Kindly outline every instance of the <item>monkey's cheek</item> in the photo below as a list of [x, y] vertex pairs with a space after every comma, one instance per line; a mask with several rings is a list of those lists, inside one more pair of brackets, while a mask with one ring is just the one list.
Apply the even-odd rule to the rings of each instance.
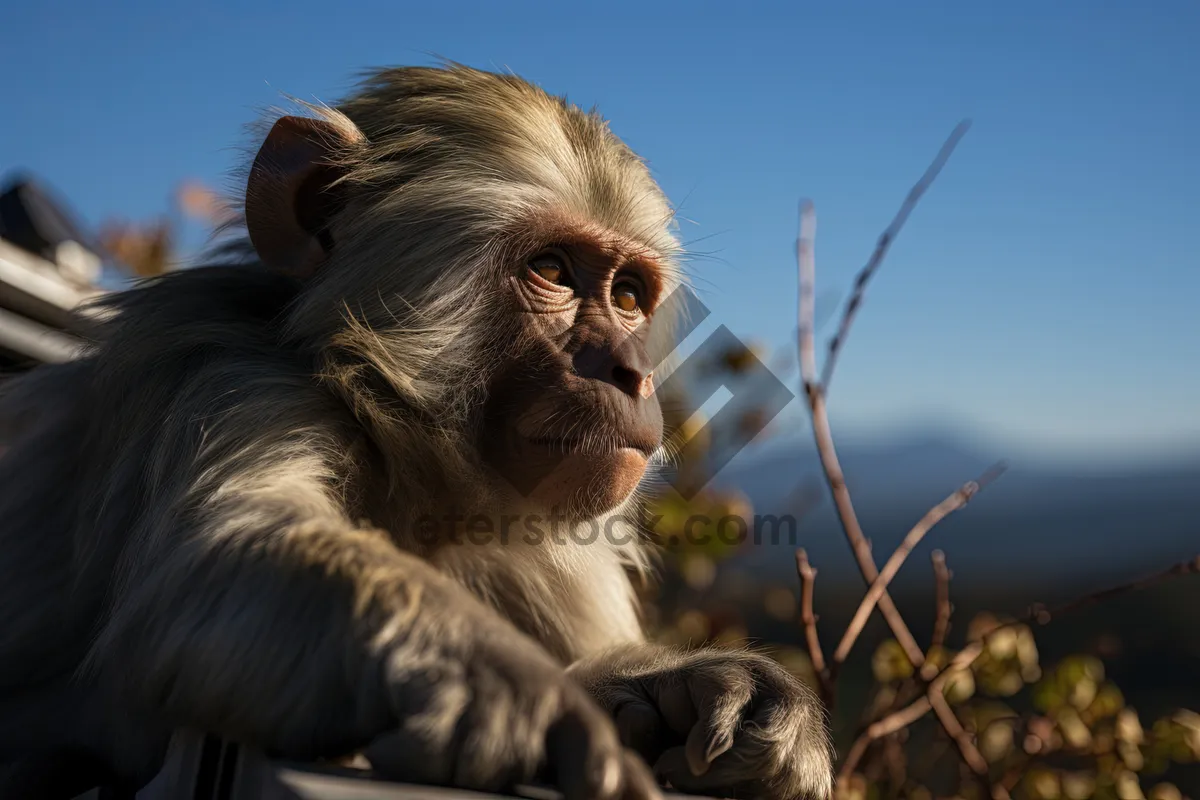
[[634, 448], [622, 448], [606, 454], [573, 454], [560, 457], [539, 484], [530, 499], [547, 507], [557, 506], [582, 517], [594, 517], [611, 510], [626, 500], [644, 477], [648, 464], [645, 454]]

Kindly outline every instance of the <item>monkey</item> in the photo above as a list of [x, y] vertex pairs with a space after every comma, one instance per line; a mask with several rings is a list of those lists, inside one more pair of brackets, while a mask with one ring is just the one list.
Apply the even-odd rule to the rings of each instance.
[[[648, 167], [595, 110], [586, 111], [520, 78], [449, 63], [368, 71], [348, 98], [334, 106], [311, 104], [271, 122], [245, 172], [236, 242], [204, 265], [177, 270], [100, 298], [85, 354], [7, 381], [0, 396], [0, 608], [0, 752], [13, 786], [61, 792], [63, 753], [102, 766], [111, 779], [138, 787], [154, 776], [173, 730], [200, 729], [303, 761], [361, 752], [381, 776], [492, 792], [544, 779], [570, 800], [660, 797], [661, 788], [737, 797], [826, 798], [832, 791], [832, 753], [823, 709], [812, 691], [771, 659], [746, 649], [669, 649], [646, 640], [633, 581], [652, 570], [652, 555], [627, 516], [661, 453], [664, 421], [654, 392], [650, 332], [670, 323], [665, 301], [684, 279], [672, 208]], [[587, 543], [550, 535], [583, 522], [613, 522], [610, 533]], [[521, 535], [476, 536], [495, 519], [522, 519]]]

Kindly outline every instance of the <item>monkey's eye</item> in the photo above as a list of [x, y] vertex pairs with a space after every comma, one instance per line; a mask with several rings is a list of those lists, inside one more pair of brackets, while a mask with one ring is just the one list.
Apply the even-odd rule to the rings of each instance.
[[567, 270], [564, 258], [554, 253], [545, 253], [534, 257], [528, 263], [529, 269], [548, 282], [563, 285], [567, 284]]
[[632, 280], [624, 279], [615, 282], [612, 289], [612, 302], [617, 309], [627, 313], [637, 312], [642, 307], [642, 294], [641, 287]]

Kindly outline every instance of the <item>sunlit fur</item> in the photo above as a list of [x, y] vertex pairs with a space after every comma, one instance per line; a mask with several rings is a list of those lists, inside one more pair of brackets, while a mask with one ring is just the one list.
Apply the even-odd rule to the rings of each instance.
[[[679, 286], [672, 209], [643, 164], [596, 113], [586, 113], [516, 77], [454, 67], [384, 71], [366, 79], [357, 97], [324, 114], [331, 120], [354, 128], [341, 155], [353, 201], [331, 232], [338, 244], [335, 268], [326, 268], [285, 321], [288, 335], [320, 347], [320, 371], [372, 432], [382, 451], [397, 506], [410, 516], [428, 510], [429, 482], [454, 484], [456, 498], [467, 498], [483, 486], [472, 446], [481, 398], [503, 349], [511, 345], [509, 312], [495, 292], [504, 271], [539, 242], [540, 228], [568, 219], [642, 243], [661, 267], [666, 293]], [[528, 559], [514, 560], [480, 548], [449, 548], [434, 557], [488, 599], [521, 596], [516, 611], [562, 657], [579, 655], [578, 647], [593, 638], [629, 637], [637, 629], [622, 566], [646, 567], [646, 556], [633, 530], [616, 539], [631, 543], [615, 552], [602, 541], [587, 547], [551, 546], [528, 548]], [[462, 503], [469, 508], [499, 513], [496, 498], [484, 495]], [[603, 589], [565, 594], [560, 589], [564, 579]], [[389, 521], [393, 535], [403, 536], [406, 520]], [[612, 513], [634, 519], [633, 508], [622, 506]]]
[[[615, 716], [624, 734], [631, 722], [650, 729], [629, 736], [633, 740], [650, 738], [682, 704], [667, 699], [681, 691], [713, 710], [709, 728], [732, 734], [737, 744], [735, 757], [715, 762], [703, 778], [685, 769], [685, 757], [698, 757], [702, 740], [690, 736], [684, 751], [666, 756], [661, 767], [679, 790], [703, 795], [714, 786], [721, 788], [720, 796], [792, 798], [824, 798], [832, 793], [831, 753], [821, 705], [814, 692], [792, 680], [778, 663], [746, 649], [728, 650], [701, 649], [690, 652], [644, 644], [618, 646], [592, 655], [571, 666], [571, 674], [588, 688], [600, 705]], [[648, 706], [657, 699], [658, 709]]]
[[[0, 762], [55, 747], [78, 747], [138, 781], [149, 777], [173, 725], [207, 728], [299, 758], [353, 749], [396, 723], [380, 674], [407, 676], [429, 690], [419, 697], [425, 741], [447, 741], [469, 696], [461, 669], [479, 627], [514, 625], [512, 650], [540, 666], [538, 643], [563, 666], [616, 645], [642, 641], [627, 570], [645, 568], [646, 556], [634, 535], [624, 545], [449, 546], [416, 538], [412, 520], [451, 506], [494, 514], [530, 511], [486, 478], [473, 448], [491, 372], [514, 341], [496, 286], [548, 225], [572, 224], [638, 241], [657, 261], [667, 293], [679, 283], [671, 209], [646, 168], [596, 114], [586, 113], [516, 78], [452, 67], [377, 71], [337, 109], [312, 109], [339, 128], [334, 160], [343, 167], [349, 205], [333, 219], [334, 253], [308, 283], [268, 271], [249, 260], [181, 271], [102, 301], [113, 314], [94, 328], [91, 350], [77, 362], [40, 368], [5, 385], [0, 400], [4, 452], [0, 465], [0, 702]], [[480, 724], [498, 735], [470, 759], [451, 760], [424, 777], [480, 787], [499, 786], [501, 756], [529, 766], [540, 756], [537, 730], [520, 736], [501, 715]], [[40, 724], [46, 707], [56, 709], [55, 725]], [[520, 710], [500, 703], [491, 715]]]

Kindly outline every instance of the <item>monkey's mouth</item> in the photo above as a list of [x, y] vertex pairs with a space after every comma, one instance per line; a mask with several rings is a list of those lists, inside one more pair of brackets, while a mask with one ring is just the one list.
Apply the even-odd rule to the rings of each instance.
[[618, 432], [615, 426], [590, 426], [576, 430], [550, 431], [544, 427], [513, 439], [503, 461], [496, 462], [500, 477], [525, 497], [548, 508], [568, 507], [582, 519], [603, 513], [621, 504], [644, 478], [659, 444], [650, 432], [627, 428]]
[[614, 454], [622, 450], [633, 450], [648, 460], [658, 448], [659, 442], [627, 436], [610, 435], [586, 437], [547, 436], [530, 437], [527, 441], [537, 447], [551, 452], [566, 455], [586, 455], [605, 456]]

